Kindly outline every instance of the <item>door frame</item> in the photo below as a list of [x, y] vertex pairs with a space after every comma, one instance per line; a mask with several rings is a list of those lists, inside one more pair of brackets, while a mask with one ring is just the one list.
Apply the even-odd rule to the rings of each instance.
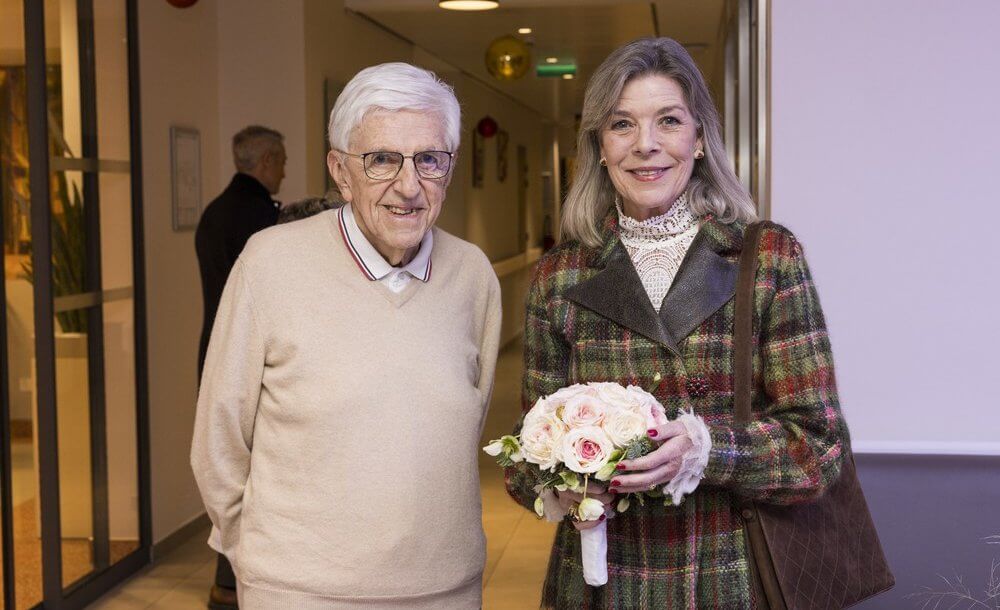
[[[100, 287], [99, 208], [96, 175], [99, 166], [96, 139], [96, 88], [94, 64], [93, 0], [76, 0], [80, 66], [80, 96], [83, 137], [82, 164], [86, 220], [88, 293], [76, 296], [92, 300], [88, 312], [102, 332], [88, 332], [88, 368], [90, 377], [91, 443], [95, 569], [87, 576], [64, 589], [62, 582], [60, 496], [55, 381], [54, 315], [56, 307], [51, 280], [33, 282], [37, 410], [36, 419], [42, 561], [43, 601], [37, 608], [80, 609], [151, 561], [152, 541], [150, 482], [147, 352], [139, 94], [137, 0], [124, 0], [127, 38], [128, 88], [133, 273], [132, 286], [134, 335], [139, 547], [113, 565], [108, 565], [108, 479], [104, 417], [103, 340], [100, 306], [105, 300]], [[47, 108], [44, 2], [24, 0], [25, 72], [28, 115], [29, 183], [31, 194], [32, 264], [35, 278], [52, 278], [51, 201], [49, 190], [50, 169], [47, 112], [33, 112], [29, 109]], [[10, 427], [7, 358], [0, 359], [0, 416], [3, 420], [0, 448], [1, 483], [0, 488], [0, 525], [2, 536], [4, 606], [14, 608], [16, 581], [13, 546]], [[0, 342], [6, 351], [6, 299], [0, 322]], [[0, 285], [0, 299], [6, 295]]]

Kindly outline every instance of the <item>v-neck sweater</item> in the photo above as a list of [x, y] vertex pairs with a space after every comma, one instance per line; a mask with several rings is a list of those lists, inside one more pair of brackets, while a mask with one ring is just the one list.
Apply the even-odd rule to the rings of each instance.
[[501, 321], [499, 283], [488, 260], [476, 247], [434, 227], [433, 276], [428, 282], [413, 282], [397, 294], [362, 274], [346, 248], [336, 224], [335, 210], [257, 233], [247, 244], [227, 282], [212, 335], [199, 396], [191, 463], [214, 529], [209, 543], [234, 563], [241, 608], [479, 608], [485, 554], [477, 465], [478, 443], [493, 382]]

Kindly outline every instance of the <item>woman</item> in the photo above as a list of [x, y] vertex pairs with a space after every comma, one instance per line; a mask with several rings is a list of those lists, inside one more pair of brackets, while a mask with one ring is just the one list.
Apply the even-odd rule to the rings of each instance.
[[477, 444], [493, 382], [500, 327], [500, 287], [488, 259], [476, 247], [433, 227], [444, 201], [459, 141], [460, 108], [451, 88], [425, 70], [400, 62], [363, 69], [346, 85], [331, 114], [328, 166], [347, 205], [261, 232], [248, 242], [228, 279], [212, 334], [198, 401], [191, 463], [213, 527], [210, 544], [230, 559], [236, 574], [240, 608], [316, 609], [345, 608], [467, 609], [481, 606], [481, 579], [485, 558], [477, 467]]
[[[750, 608], [756, 604], [743, 529], [734, 501], [738, 497], [779, 504], [809, 501], [837, 479], [848, 436], [839, 408], [827, 331], [801, 247], [789, 230], [770, 224], [762, 234], [755, 302], [754, 423], [744, 426], [733, 425], [733, 300], [743, 229], [754, 217], [753, 203], [729, 166], [719, 132], [718, 117], [701, 74], [684, 48], [672, 39], [640, 39], [617, 50], [598, 68], [587, 88], [578, 143], [577, 173], [564, 209], [564, 243], [547, 253], [537, 266], [526, 306], [524, 409], [540, 398], [573, 383], [604, 381], [638, 385], [654, 393], [672, 421], [647, 432], [659, 447], [643, 458], [625, 461], [599, 498], [608, 503], [617, 495], [660, 488], [668, 501], [637, 503], [607, 521], [609, 583], [596, 589], [583, 583], [578, 532], [596, 523], [560, 523], [541, 600], [545, 608]], [[532, 474], [522, 465], [507, 471], [509, 494], [530, 510], [536, 496]], [[564, 509], [581, 498], [566, 491], [558, 497]]]

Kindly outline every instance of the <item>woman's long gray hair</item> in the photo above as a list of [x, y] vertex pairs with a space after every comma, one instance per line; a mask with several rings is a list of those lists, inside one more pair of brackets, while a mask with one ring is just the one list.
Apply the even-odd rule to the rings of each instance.
[[705, 156], [696, 162], [688, 187], [690, 209], [696, 217], [711, 213], [722, 222], [749, 221], [756, 217], [755, 206], [749, 194], [732, 170], [721, 138], [719, 117], [701, 73], [688, 53], [680, 43], [668, 38], [644, 38], [632, 42], [614, 51], [599, 67], [590, 80], [586, 90], [577, 147], [575, 175], [566, 199], [562, 222], [563, 236], [593, 247], [600, 245], [600, 223], [613, 204], [616, 192], [607, 172], [600, 164], [600, 136], [617, 104], [624, 86], [632, 79], [645, 75], [658, 74], [672, 79], [681, 87], [702, 139]]

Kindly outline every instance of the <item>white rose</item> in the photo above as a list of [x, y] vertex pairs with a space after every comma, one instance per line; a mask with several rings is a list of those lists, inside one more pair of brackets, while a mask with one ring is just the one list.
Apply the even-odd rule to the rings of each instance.
[[589, 395], [578, 395], [567, 401], [562, 412], [562, 421], [570, 428], [575, 428], [593, 426], [599, 426], [603, 423], [606, 413], [606, 408], [604, 404], [598, 397]]
[[599, 501], [593, 498], [586, 498], [579, 503], [577, 510], [578, 517], [582, 521], [593, 521], [599, 519], [605, 512], [605, 506]]
[[594, 385], [597, 391], [597, 395], [609, 408], [628, 409], [638, 411], [642, 403], [641, 397], [628, 389], [616, 383], [599, 383]]
[[526, 461], [537, 465], [544, 470], [551, 470], [561, 462], [561, 441], [566, 429], [562, 422], [553, 414], [540, 414], [530, 419], [526, 419], [520, 435], [522, 453]]
[[594, 395], [596, 392], [588, 386], [583, 384], [576, 384], [559, 389], [544, 399], [551, 411], [555, 411], [560, 407], [565, 405], [568, 400], [577, 396], [586, 395]]
[[627, 391], [635, 398], [639, 405], [638, 410], [646, 419], [647, 428], [652, 428], [657, 427], [668, 422], [664, 407], [659, 403], [653, 395], [639, 387], [635, 386], [628, 386]]
[[585, 474], [597, 472], [607, 463], [614, 448], [613, 443], [604, 430], [597, 426], [589, 426], [569, 430], [562, 438], [562, 461], [571, 470], [576, 473]]
[[638, 437], [645, 436], [648, 430], [646, 417], [637, 410], [615, 410], [607, 417], [603, 425], [604, 430], [617, 447], [624, 447]]
[[525, 414], [523, 426], [527, 426], [530, 420], [546, 415], [554, 411], [549, 402], [544, 398], [539, 398], [528, 412]]

